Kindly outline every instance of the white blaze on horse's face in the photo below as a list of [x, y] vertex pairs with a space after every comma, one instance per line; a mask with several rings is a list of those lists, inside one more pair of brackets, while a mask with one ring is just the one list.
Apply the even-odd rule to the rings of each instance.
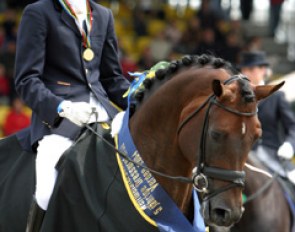
[[244, 122], [242, 122], [242, 135], [245, 135], [247, 130], [246, 123]]

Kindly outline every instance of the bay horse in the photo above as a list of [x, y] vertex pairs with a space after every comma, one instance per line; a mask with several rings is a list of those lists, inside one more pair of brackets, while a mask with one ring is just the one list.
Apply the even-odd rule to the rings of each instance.
[[231, 230], [233, 232], [245, 232], [249, 231], [254, 232], [287, 232], [294, 231], [295, 226], [292, 231], [292, 218], [291, 210], [287, 201], [284, 190], [279, 182], [284, 180], [279, 180], [280, 177], [275, 173], [273, 175], [265, 173], [268, 171], [261, 161], [258, 160], [253, 153], [250, 153], [247, 163], [253, 166], [245, 166], [246, 180], [244, 192], [248, 199], [244, 205], [245, 211], [240, 221], [236, 224], [235, 224]]
[[[223, 60], [212, 56], [204, 55], [200, 56], [187, 56], [179, 60], [171, 62], [167, 68], [156, 70], [154, 78], [146, 78], [131, 94], [128, 111], [127, 127], [144, 164], [142, 173], [152, 172], [156, 181], [153, 186], [161, 186], [189, 223], [194, 224], [194, 202], [193, 195], [197, 190], [201, 206], [200, 211], [206, 224], [215, 227], [230, 227], [239, 220], [242, 214], [242, 192], [245, 174], [243, 170], [249, 152], [254, 142], [261, 134], [260, 124], [257, 117], [257, 102], [280, 88], [284, 84], [259, 86], [252, 85], [247, 78], [234, 70], [230, 64]], [[156, 223], [145, 215], [135, 216], [132, 214], [143, 210], [133, 206], [134, 196], [124, 188], [124, 179], [129, 179], [120, 171], [118, 159], [109, 151], [114, 149], [109, 147], [90, 130], [86, 130], [72, 147], [64, 155], [57, 167], [59, 171], [57, 182], [44, 219], [41, 231], [142, 231], [172, 231]], [[0, 230], [4, 231], [23, 232], [27, 213], [28, 200], [18, 196], [18, 200], [9, 198], [11, 184], [8, 170], [6, 175], [0, 179]], [[32, 154], [26, 154], [19, 157], [28, 161], [23, 161], [22, 172], [18, 171], [19, 176], [29, 172], [31, 177], [34, 168]], [[11, 138], [0, 140], [0, 150], [2, 155], [10, 141], [16, 138]], [[152, 212], [155, 214], [172, 213], [164, 208]], [[154, 200], [148, 205], [142, 205], [142, 208], [157, 207]], [[22, 195], [27, 196], [34, 190], [30, 187], [29, 191], [22, 190]], [[173, 217], [172, 222], [177, 223], [179, 219]], [[18, 218], [18, 223], [13, 222], [16, 214]], [[136, 163], [132, 166], [141, 167], [141, 163]], [[18, 207], [22, 208], [24, 212], [19, 212]], [[109, 131], [105, 136], [110, 138]], [[184, 231], [178, 227], [177, 231]], [[190, 231], [204, 231], [194, 229]], [[145, 226], [144, 221], [150, 224]], [[31, 180], [30, 186], [35, 181]]]

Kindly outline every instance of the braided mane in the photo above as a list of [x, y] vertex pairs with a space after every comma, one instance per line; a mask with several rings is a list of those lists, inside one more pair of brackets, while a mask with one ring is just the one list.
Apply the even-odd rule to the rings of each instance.
[[[158, 69], [155, 73], [154, 78], [145, 78], [140, 88], [136, 92], [131, 95], [133, 100], [131, 105], [130, 103], [130, 113], [131, 115], [135, 112], [136, 108], [142, 101], [144, 97], [148, 92], [154, 84], [156, 82], [160, 82], [165, 80], [169, 80], [169, 78], [173, 78], [181, 69], [196, 66], [199, 68], [202, 68], [206, 66], [216, 69], [222, 68], [228, 71], [231, 75], [235, 75], [239, 72], [228, 62], [221, 58], [216, 57], [209, 55], [205, 54], [199, 56], [189, 55], [182, 58], [178, 60], [173, 61], [169, 64], [167, 68], [162, 68]], [[244, 91], [246, 94], [248, 88], [244, 87]]]

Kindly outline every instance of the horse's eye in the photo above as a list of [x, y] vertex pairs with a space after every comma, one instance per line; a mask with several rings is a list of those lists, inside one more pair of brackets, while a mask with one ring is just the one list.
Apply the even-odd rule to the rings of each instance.
[[226, 133], [219, 131], [211, 131], [210, 134], [211, 138], [216, 141], [220, 141], [224, 139], [226, 137]]

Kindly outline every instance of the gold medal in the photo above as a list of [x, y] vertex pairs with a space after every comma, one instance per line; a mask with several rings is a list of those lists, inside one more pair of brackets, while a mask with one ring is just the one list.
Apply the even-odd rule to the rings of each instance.
[[84, 60], [89, 61], [93, 60], [94, 56], [94, 53], [92, 49], [90, 48], [86, 48], [83, 53], [83, 56]]

